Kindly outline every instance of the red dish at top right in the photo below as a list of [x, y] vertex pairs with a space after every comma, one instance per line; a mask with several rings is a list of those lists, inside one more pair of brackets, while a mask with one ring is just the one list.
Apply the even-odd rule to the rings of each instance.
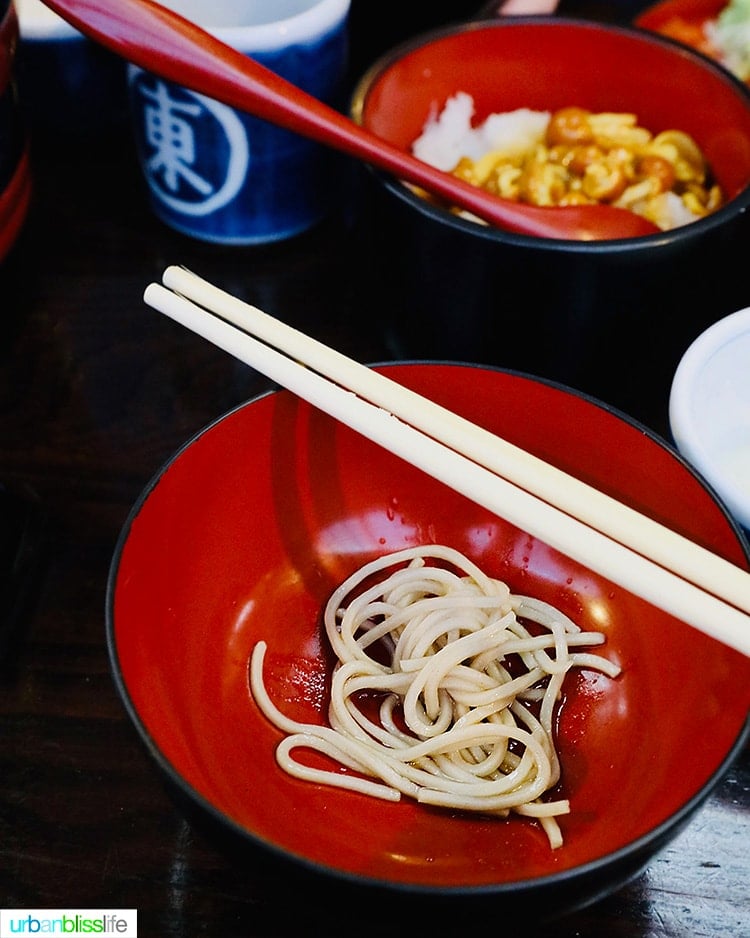
[[716, 60], [743, 81], [750, 86], [750, 0], [687, 0], [663, 0], [642, 12], [635, 21], [636, 26], [661, 34], [681, 42]]

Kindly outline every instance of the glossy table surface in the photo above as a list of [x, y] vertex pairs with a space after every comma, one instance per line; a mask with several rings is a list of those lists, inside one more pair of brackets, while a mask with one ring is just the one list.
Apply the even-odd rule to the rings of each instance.
[[[357, 275], [365, 238], [348, 212], [291, 241], [263, 247], [223, 249], [188, 240], [162, 226], [150, 213], [126, 129], [74, 142], [41, 128], [34, 140], [35, 197], [24, 235], [2, 269], [0, 289], [0, 478], [2, 497], [0, 676], [0, 908], [137, 908], [143, 936], [265, 936], [406, 933], [398, 923], [412, 918], [434, 928], [434, 910], [424, 903], [369, 904], [350, 914], [312, 879], [258, 850], [241, 853], [183, 810], [159, 778], [126, 715], [110, 677], [103, 622], [107, 575], [118, 533], [139, 493], [175, 449], [213, 419], [270, 386], [264, 378], [143, 306], [142, 289], [172, 263], [182, 264], [364, 362], [392, 359], [397, 353], [375, 317], [367, 314], [368, 297]], [[750, 876], [750, 751], [746, 748], [690, 825], [633, 883], [587, 909], [527, 932], [541, 938], [748, 936], [750, 932], [747, 886]], [[642, 417], [658, 432], [666, 434], [666, 401], [644, 402]], [[466, 908], [454, 923], [447, 910], [437, 924], [467, 928]], [[502, 909], [487, 921], [494, 931], [502, 927]]]

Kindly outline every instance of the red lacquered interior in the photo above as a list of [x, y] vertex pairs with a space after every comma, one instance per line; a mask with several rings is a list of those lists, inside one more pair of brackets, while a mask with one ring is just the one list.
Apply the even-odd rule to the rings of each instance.
[[468, 92], [475, 100], [477, 122], [489, 114], [524, 107], [547, 111], [574, 104], [595, 111], [625, 111], [637, 114], [640, 123], [653, 132], [675, 128], [691, 134], [699, 144], [728, 196], [736, 194], [750, 183], [750, 96], [741, 85], [682, 46], [636, 30], [608, 28], [597, 24], [556, 21], [471, 24], [408, 49], [382, 64], [360, 90], [357, 108], [362, 125], [403, 149], [409, 149], [431, 111], [442, 108], [447, 98], [458, 91]]
[[665, 23], [674, 18], [679, 18], [691, 23], [701, 24], [708, 20], [716, 17], [727, 5], [727, 0], [665, 0], [645, 9], [635, 20], [635, 24], [639, 27], [658, 31]]
[[[511, 526], [282, 391], [246, 406], [209, 428], [169, 465], [133, 516], [116, 565], [108, 621], [118, 679], [160, 762], [237, 827], [288, 852], [337, 871], [392, 882], [456, 888], [511, 882], [568, 869], [616, 851], [666, 821], [710, 781], [742, 732], [750, 704], [750, 660], [655, 609]], [[331, 663], [322, 645], [320, 611], [331, 590], [366, 559], [412, 544], [435, 541], [461, 549], [516, 590], [552, 600], [581, 623], [606, 632], [605, 654], [625, 669], [615, 681], [585, 671], [567, 679], [559, 724], [563, 795], [571, 799], [572, 813], [561, 821], [566, 844], [552, 853], [541, 830], [529, 819], [500, 820], [424, 808], [407, 801], [394, 804], [290, 779], [275, 765], [274, 748], [281, 735], [261, 717], [248, 691], [247, 662], [257, 640], [268, 641], [267, 682], [276, 705], [295, 718], [322, 722]], [[637, 428], [588, 401], [522, 377], [468, 366], [417, 364], [385, 368], [391, 376], [664, 521], [746, 567], [742, 543], [720, 508], [680, 460]]]

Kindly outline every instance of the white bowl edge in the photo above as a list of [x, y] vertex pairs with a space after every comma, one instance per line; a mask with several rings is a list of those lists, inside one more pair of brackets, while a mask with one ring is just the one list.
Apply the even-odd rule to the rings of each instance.
[[[700, 389], [705, 369], [718, 355], [740, 337], [750, 342], [750, 306], [720, 319], [695, 339], [684, 354], [675, 372], [669, 397], [669, 423], [675, 444], [684, 457], [693, 464], [715, 489], [742, 526], [750, 530], [750, 475], [743, 486], [729, 473], [717, 449], [708, 442], [697, 418], [695, 393]], [[737, 431], [745, 430], [750, 441], [750, 358], [747, 363], [747, 384], [735, 427]], [[714, 431], [721, 427], [723, 421], [729, 429], [732, 423], [726, 408], [717, 410]]]

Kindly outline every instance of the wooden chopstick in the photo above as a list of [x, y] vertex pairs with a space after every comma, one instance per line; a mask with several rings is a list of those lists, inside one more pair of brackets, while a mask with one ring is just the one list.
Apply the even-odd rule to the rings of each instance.
[[735, 649], [750, 656], [750, 574], [696, 544], [432, 402], [274, 319], [178, 266], [164, 272], [164, 285], [150, 284], [143, 295], [146, 303], [203, 337], [348, 426], [443, 482], [472, 500], [627, 589]]
[[163, 282], [170, 289], [190, 299], [345, 387], [533, 494], [698, 585], [750, 613], [750, 590], [747, 573], [717, 555], [589, 485], [382, 375], [357, 363], [338, 352], [223, 291], [183, 268], [170, 266], [164, 273]]

